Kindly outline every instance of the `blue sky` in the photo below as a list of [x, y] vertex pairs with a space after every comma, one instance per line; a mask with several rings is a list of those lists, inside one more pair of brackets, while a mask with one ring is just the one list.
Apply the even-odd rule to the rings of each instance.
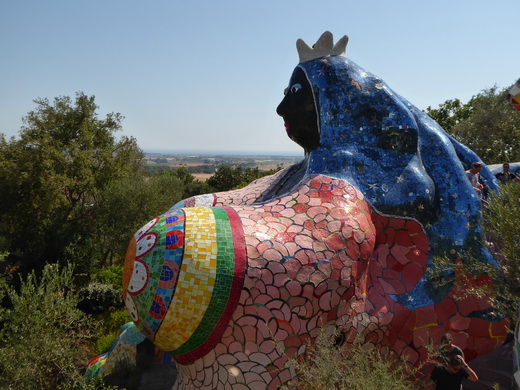
[[275, 112], [298, 58], [294, 43], [301, 37], [311, 46], [325, 30], [331, 31], [337, 39], [348, 34], [347, 56], [367, 70], [383, 78], [392, 89], [422, 109], [456, 98], [466, 101], [481, 90], [492, 86], [507, 87], [520, 78], [520, 53], [518, 41], [520, 1], [516, 0], [439, 0], [435, 1], [387, 0], [268, 0], [170, 1], [97, 0], [0, 1], [0, 133], [16, 137], [22, 125], [22, 117], [35, 108], [33, 99], [75, 95], [77, 91], [96, 96], [100, 117], [109, 112], [120, 112], [124, 117], [122, 135], [134, 136], [143, 150], [190, 150], [300, 152], [300, 148], [286, 137], [282, 119]]

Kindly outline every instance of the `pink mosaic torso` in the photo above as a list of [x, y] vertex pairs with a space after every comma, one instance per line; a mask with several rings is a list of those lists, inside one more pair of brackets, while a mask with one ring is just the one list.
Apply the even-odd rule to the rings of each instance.
[[[343, 332], [347, 343], [358, 341], [403, 355], [413, 364], [426, 358], [426, 343], [438, 340], [449, 328], [459, 331], [454, 337], [470, 356], [485, 349], [491, 350], [499, 340], [489, 338], [490, 331], [503, 340], [506, 323], [488, 323], [480, 319], [464, 317], [472, 311], [488, 307], [485, 301], [474, 298], [460, 306], [451, 295], [440, 303], [413, 311], [395, 302], [390, 296], [411, 291], [426, 270], [428, 241], [421, 225], [416, 220], [381, 215], [370, 206], [359, 191], [344, 181], [316, 175], [303, 181], [297, 191], [274, 199], [264, 204], [254, 204], [254, 196], [246, 189], [216, 195], [215, 206], [227, 205], [237, 210], [243, 227], [247, 257], [246, 273], [239, 303], [220, 341], [210, 353], [190, 365], [178, 365], [180, 373], [176, 389], [200, 388], [205, 389], [276, 389], [294, 377], [292, 372], [283, 368], [287, 357], [303, 354], [306, 341], [317, 336], [320, 328], [332, 326]], [[470, 327], [483, 329], [482, 339], [464, 333]], [[266, 183], [253, 183], [253, 192], [258, 195]]]

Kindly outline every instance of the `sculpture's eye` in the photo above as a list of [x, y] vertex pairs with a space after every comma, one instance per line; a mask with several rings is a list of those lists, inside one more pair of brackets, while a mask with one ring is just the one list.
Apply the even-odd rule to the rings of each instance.
[[284, 91], [284, 95], [287, 95], [288, 92], [295, 93], [302, 89], [302, 88], [301, 84], [297, 83], [293, 85], [289, 88], [286, 88]]
[[290, 89], [291, 93], [295, 93], [302, 89], [302, 88], [301, 84], [297, 83], [290, 87]]

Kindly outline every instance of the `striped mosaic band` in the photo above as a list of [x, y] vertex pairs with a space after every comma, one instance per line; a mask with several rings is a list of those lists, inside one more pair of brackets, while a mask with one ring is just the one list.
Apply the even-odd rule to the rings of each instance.
[[236, 211], [230, 208], [190, 207], [169, 212], [146, 225], [136, 235], [125, 261], [125, 268], [132, 269], [134, 274], [126, 276], [127, 293], [135, 310], [133, 317], [136, 324], [159, 348], [170, 353], [178, 362], [187, 363], [205, 355], [219, 340], [238, 302], [244, 277], [246, 258], [242, 226]]
[[152, 220], [137, 232], [129, 246], [125, 262], [124, 280], [125, 298], [131, 300], [136, 309], [129, 308], [130, 314], [134, 322], [147, 337], [154, 341], [155, 335], [165, 316], [175, 291], [178, 280], [183, 259], [184, 245], [185, 215], [183, 210], [175, 210]]
[[230, 208], [225, 207], [221, 208], [211, 208], [214, 214], [217, 235], [216, 240], [213, 244], [217, 249], [217, 268], [215, 285], [210, 303], [196, 330], [187, 342], [177, 349], [169, 352], [176, 361], [182, 364], [188, 364], [205, 355], [217, 344], [229, 321], [239, 300], [244, 279], [246, 260], [245, 244], [242, 226], [240, 219], [236, 212]]
[[178, 279], [175, 292], [165, 317], [156, 334], [154, 343], [161, 349], [167, 351], [175, 351], [190, 339], [200, 324], [209, 306], [215, 288], [217, 272], [217, 248], [215, 244], [217, 240], [216, 221], [214, 214], [210, 208], [185, 208], [184, 243], [184, 251]]

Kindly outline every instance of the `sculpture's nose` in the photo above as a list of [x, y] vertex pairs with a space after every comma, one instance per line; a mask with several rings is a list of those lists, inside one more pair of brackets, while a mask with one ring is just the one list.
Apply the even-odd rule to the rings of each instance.
[[279, 116], [284, 117], [287, 113], [287, 96], [285, 96], [280, 103], [277, 108], [276, 111]]

